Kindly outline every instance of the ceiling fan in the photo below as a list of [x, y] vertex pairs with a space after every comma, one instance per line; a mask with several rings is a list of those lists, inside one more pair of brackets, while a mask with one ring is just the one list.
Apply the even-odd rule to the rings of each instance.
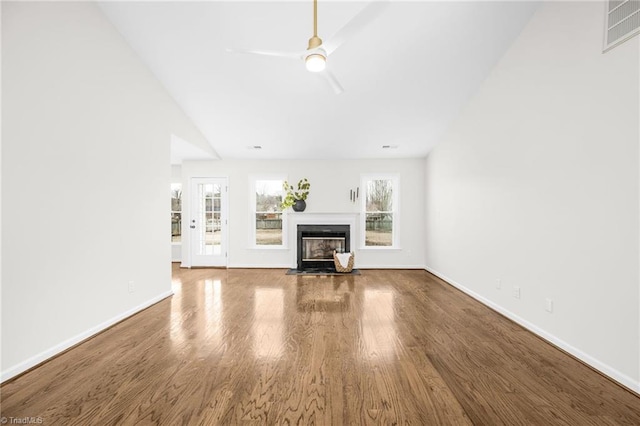
[[298, 59], [304, 60], [307, 70], [311, 72], [318, 73], [324, 77], [336, 94], [341, 94], [344, 90], [337, 79], [326, 67], [327, 59], [336, 49], [378, 17], [388, 4], [388, 0], [371, 2], [340, 29], [328, 41], [324, 42], [317, 36], [317, 0], [314, 0], [314, 24], [313, 35], [309, 40], [307, 50], [300, 52], [291, 52], [268, 50], [230, 49], [225, 49], [231, 53], [239, 53]]

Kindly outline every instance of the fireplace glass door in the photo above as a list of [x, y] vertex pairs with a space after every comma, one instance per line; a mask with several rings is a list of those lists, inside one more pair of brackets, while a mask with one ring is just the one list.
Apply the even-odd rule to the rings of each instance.
[[333, 261], [333, 254], [334, 250], [342, 254], [345, 250], [345, 237], [303, 237], [302, 242], [302, 261]]

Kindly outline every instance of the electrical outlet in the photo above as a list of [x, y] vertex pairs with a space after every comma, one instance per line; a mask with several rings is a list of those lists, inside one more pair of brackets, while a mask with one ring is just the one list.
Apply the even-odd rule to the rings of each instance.
[[520, 287], [513, 287], [513, 297], [517, 299], [520, 299], [521, 294], [520, 291]]
[[553, 300], [548, 298], [546, 300], [546, 306], [545, 310], [550, 313], [553, 313]]
[[135, 290], [135, 286], [134, 281], [129, 281], [128, 284], [128, 289], [129, 293], [133, 293]]
[[500, 279], [496, 279], [496, 289], [501, 289], [501, 279], [499, 278]]

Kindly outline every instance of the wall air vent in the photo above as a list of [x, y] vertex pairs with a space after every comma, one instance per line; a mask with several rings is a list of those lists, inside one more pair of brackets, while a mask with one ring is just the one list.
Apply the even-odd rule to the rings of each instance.
[[603, 52], [607, 51], [621, 43], [640, 33], [640, 0], [608, 0], [607, 5], [605, 27], [604, 47]]

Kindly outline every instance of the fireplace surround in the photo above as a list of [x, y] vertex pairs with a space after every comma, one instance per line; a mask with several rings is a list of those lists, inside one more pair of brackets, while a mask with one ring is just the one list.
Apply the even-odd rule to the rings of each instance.
[[337, 224], [299, 224], [297, 227], [297, 268], [299, 271], [318, 270], [335, 270], [333, 259], [333, 251], [344, 252], [350, 252], [350, 226]]

